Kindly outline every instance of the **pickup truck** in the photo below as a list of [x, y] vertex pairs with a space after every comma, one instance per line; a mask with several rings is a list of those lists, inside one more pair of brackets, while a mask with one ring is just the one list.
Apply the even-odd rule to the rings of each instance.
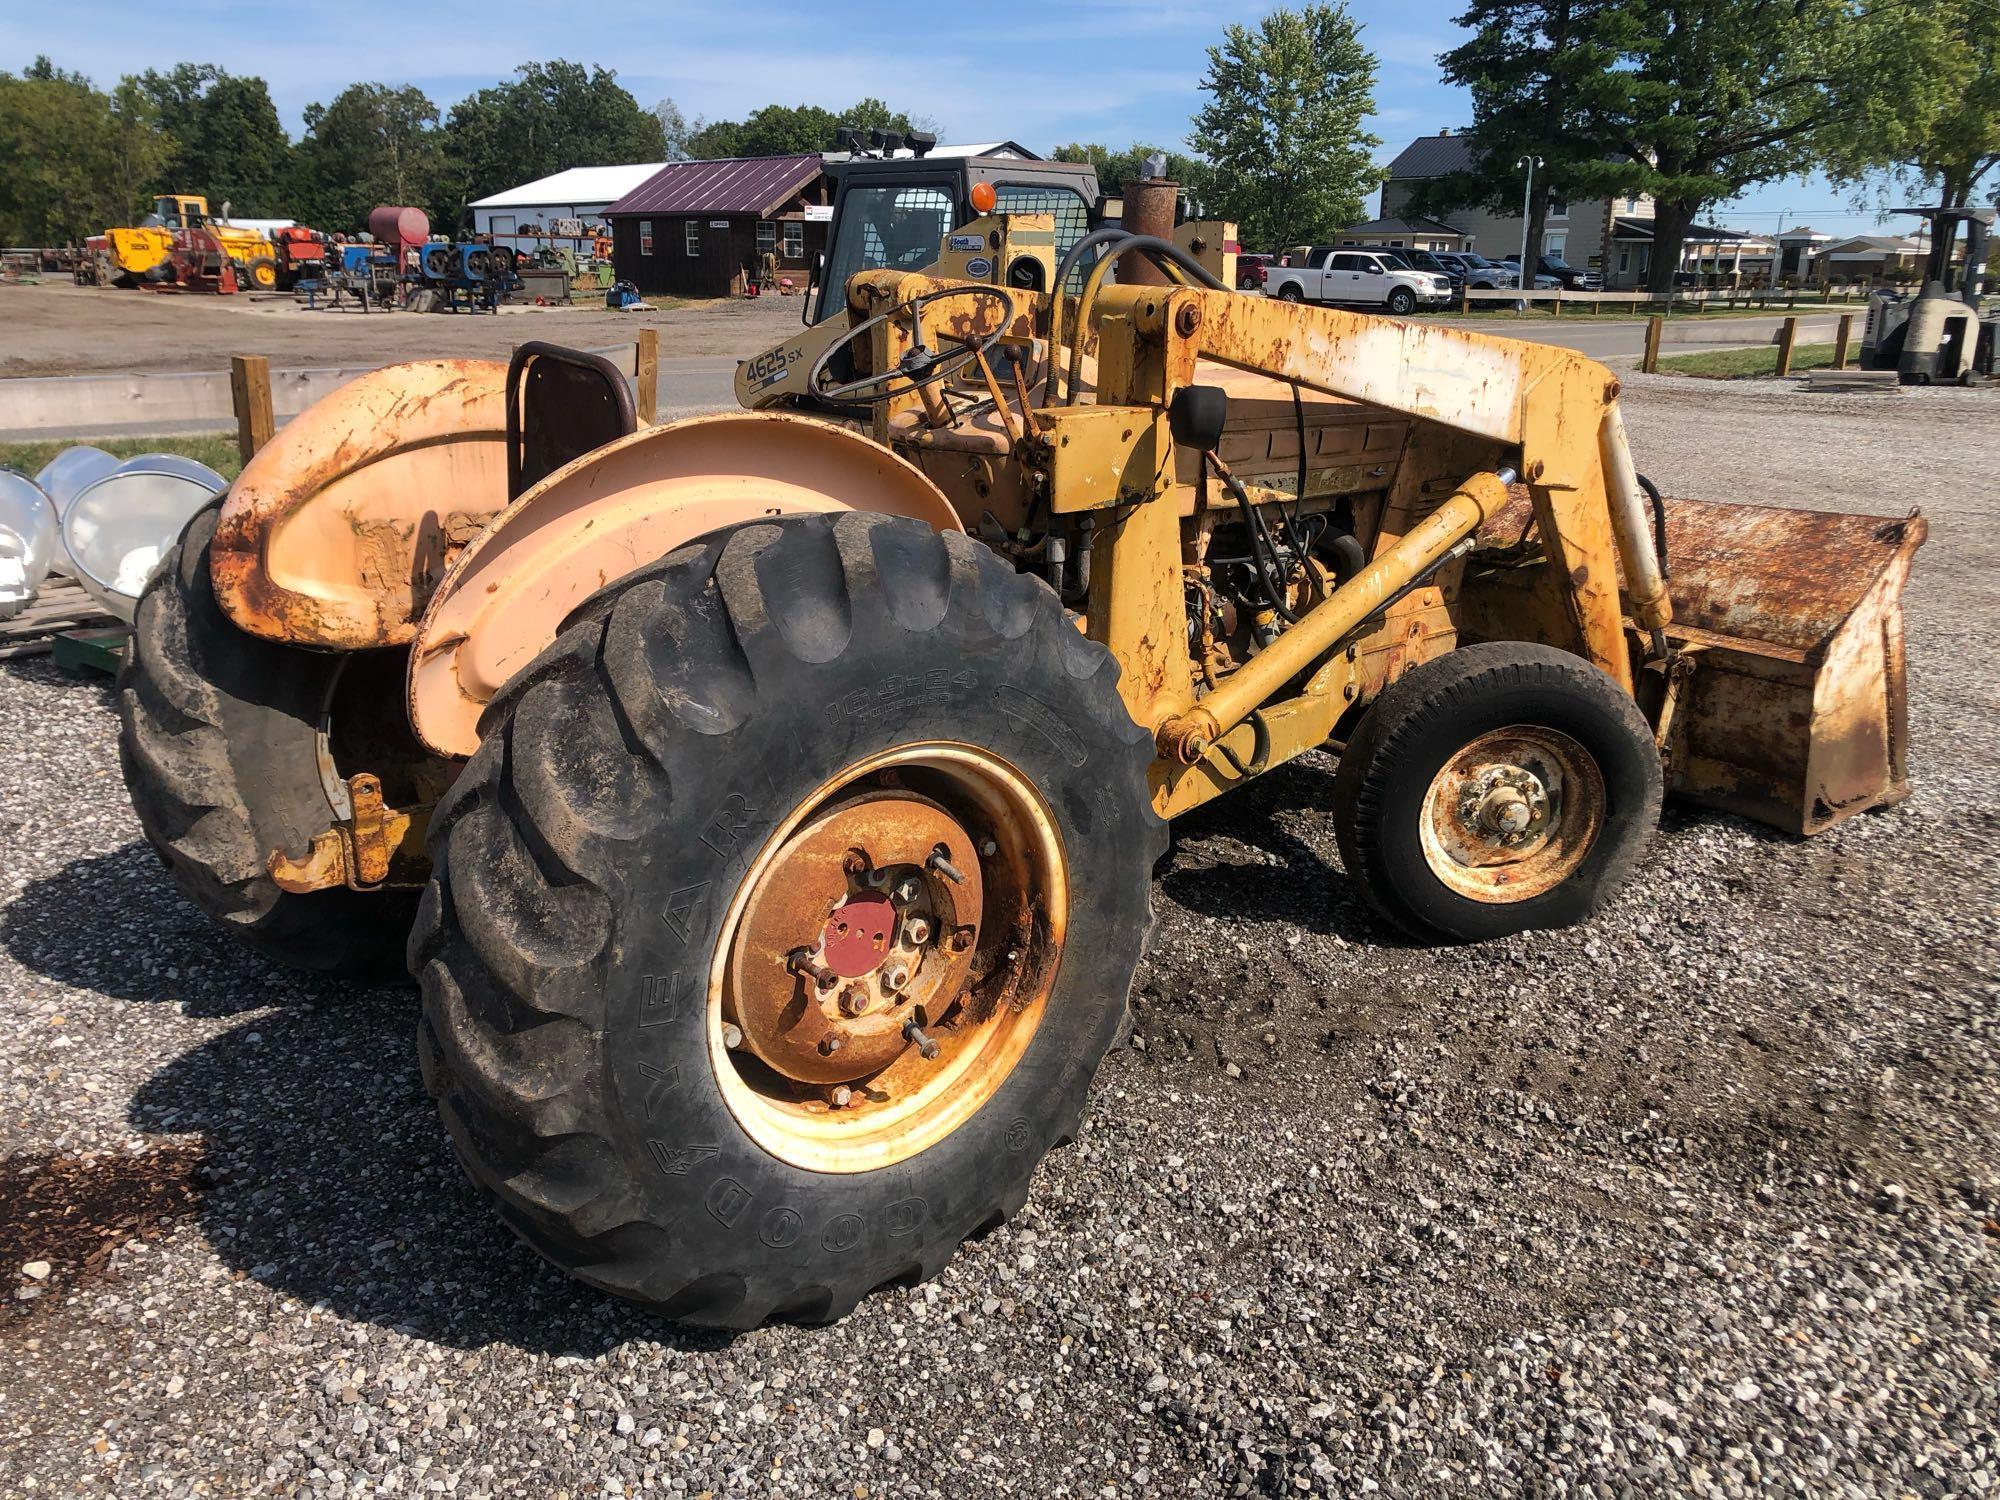
[[1312, 247], [1299, 265], [1297, 255], [1287, 257], [1293, 264], [1268, 268], [1264, 293], [1291, 302], [1323, 302], [1380, 306], [1401, 316], [1426, 306], [1444, 306], [1450, 302], [1451, 284], [1447, 276], [1409, 269], [1363, 248]]
[[[1583, 291], [1600, 291], [1603, 286], [1601, 274], [1596, 271], [1577, 268], [1544, 255], [1538, 258], [1536, 288], [1541, 290], [1545, 279], [1564, 290]], [[1518, 274], [1519, 264], [1518, 253], [1506, 257]]]

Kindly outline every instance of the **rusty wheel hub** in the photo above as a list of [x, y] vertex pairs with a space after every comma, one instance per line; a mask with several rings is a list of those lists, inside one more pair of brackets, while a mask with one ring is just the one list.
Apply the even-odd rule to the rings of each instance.
[[947, 810], [912, 793], [884, 790], [850, 801], [811, 820], [783, 844], [751, 890], [729, 972], [729, 994], [744, 1046], [781, 1075], [807, 1083], [835, 1084], [869, 1077], [929, 1038], [926, 1029], [944, 1020], [964, 992], [980, 932], [983, 886], [974, 838]]
[[930, 740], [887, 750], [850, 765], [803, 801], [760, 849], [731, 901], [728, 929], [710, 977], [710, 1056], [728, 1106], [750, 1135], [775, 1156], [812, 1171], [871, 1171], [918, 1153], [972, 1119], [1003, 1086], [1037, 1030], [1060, 964], [1069, 903], [1067, 866], [1055, 818], [1037, 789], [1008, 762], [983, 747]]
[[1464, 747], [1433, 777], [1421, 811], [1420, 837], [1428, 866], [1448, 887], [1474, 899], [1492, 902], [1519, 902], [1551, 890], [1581, 865], [1603, 827], [1605, 802], [1603, 778], [1593, 756], [1572, 737], [1540, 726], [1517, 725], [1483, 734]]

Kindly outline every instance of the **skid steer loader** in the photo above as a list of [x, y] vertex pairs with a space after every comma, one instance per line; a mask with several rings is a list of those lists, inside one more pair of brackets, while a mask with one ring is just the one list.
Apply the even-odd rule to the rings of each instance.
[[[422, 982], [421, 1065], [463, 1166], [530, 1246], [581, 1280], [693, 1324], [836, 1319], [876, 1286], [936, 1274], [963, 1239], [1020, 1208], [1039, 1158], [1075, 1132], [1091, 1078], [1122, 1027], [1168, 820], [1316, 748], [1338, 753], [1334, 812], [1346, 873], [1395, 925], [1425, 941], [1464, 942], [1587, 918], [1634, 868], [1667, 789], [1807, 833], [1906, 790], [1900, 592], [1924, 523], [1656, 499], [1631, 466], [1611, 372], [1566, 349], [1233, 294], [1169, 242], [1099, 231], [1055, 257], [1048, 218], [995, 215], [949, 230], [937, 266], [981, 243], [1043, 257], [1039, 285], [890, 269], [843, 281], [844, 324], [805, 361], [804, 386], [849, 422], [757, 411], [642, 427], [620, 372], [587, 355], [527, 344], [508, 365], [436, 360], [366, 374], [294, 420], [188, 530], [143, 597], [121, 691], [124, 767], [143, 825], [186, 892], [240, 938], [283, 962], [354, 972], [408, 965]], [[1108, 284], [1108, 268], [1141, 256], [1167, 284]]]

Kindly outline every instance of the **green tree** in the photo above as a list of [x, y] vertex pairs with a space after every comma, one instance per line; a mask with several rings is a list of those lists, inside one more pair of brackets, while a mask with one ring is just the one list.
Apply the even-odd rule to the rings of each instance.
[[559, 60], [521, 65], [511, 80], [480, 90], [452, 107], [441, 138], [444, 168], [439, 209], [446, 224], [464, 220], [466, 205], [478, 198], [574, 167], [653, 162], [666, 159], [666, 140], [660, 117], [642, 108], [610, 70]]
[[38, 58], [20, 77], [0, 72], [0, 187], [0, 243], [30, 245], [73, 243], [111, 227], [135, 222], [168, 147], [146, 100], [125, 87], [108, 96], [79, 75], [55, 68], [47, 58]]
[[840, 128], [875, 129], [905, 133], [919, 127], [906, 112], [891, 110], [883, 101], [870, 97], [836, 113], [814, 105], [765, 105], [741, 121], [696, 122], [688, 141], [688, 156], [694, 159], [800, 154], [832, 151], [838, 148], [837, 133]]
[[1818, 136], [1875, 88], [1867, 53], [1885, 22], [1845, 0], [1633, 0], [1623, 9], [1625, 66], [1612, 72], [1591, 111], [1593, 132], [1624, 160], [1607, 175], [1654, 199], [1654, 234], [1648, 288], [1668, 290], [1690, 225], [1705, 206], [1733, 199], [1749, 187], [1807, 172], [1818, 164]]
[[1528, 207], [1527, 244], [1540, 247], [1551, 202], [1617, 189], [1624, 183], [1613, 162], [1607, 170], [1605, 141], [1592, 132], [1592, 110], [1605, 102], [1607, 74], [1621, 62], [1617, 39], [1626, 29], [1618, 14], [1620, 0], [1473, 0], [1455, 22], [1473, 33], [1463, 44], [1438, 58], [1443, 79], [1470, 90], [1475, 120], [1469, 135], [1472, 167], [1427, 181], [1408, 205], [1414, 212], [1436, 214], [1473, 206], [1496, 212], [1519, 213], [1525, 186], [1523, 158], [1535, 158], [1535, 189]]
[[1208, 49], [1208, 68], [1200, 86], [1211, 97], [1194, 119], [1189, 142], [1214, 167], [1211, 213], [1238, 222], [1243, 243], [1273, 248], [1302, 241], [1324, 240], [1362, 216], [1364, 198], [1383, 178], [1371, 155], [1380, 141], [1362, 127], [1373, 108], [1377, 60], [1361, 44], [1359, 27], [1341, 0], [1270, 13], [1255, 28], [1233, 23], [1220, 44]]
[[354, 233], [364, 229], [371, 209], [383, 205], [424, 207], [434, 214], [441, 171], [437, 107], [418, 88], [356, 83], [346, 88], [328, 105], [313, 104], [304, 111], [306, 133], [297, 150], [294, 201], [304, 220], [325, 231]]
[[1126, 185], [1143, 178], [1146, 160], [1157, 153], [1165, 157], [1165, 176], [1180, 185], [1185, 218], [1204, 217], [1213, 194], [1211, 165], [1201, 158], [1138, 142], [1119, 152], [1099, 143], [1070, 143], [1058, 147], [1051, 153], [1054, 160], [1091, 164], [1097, 171], [1100, 190], [1108, 196], [1120, 194]]
[[697, 127], [689, 122], [674, 100], [670, 98], [662, 98], [651, 111], [661, 127], [663, 143], [663, 159], [670, 162], [689, 159], [689, 141]]
[[201, 193], [216, 213], [226, 201], [237, 214], [256, 217], [278, 217], [285, 209], [290, 186], [291, 146], [263, 79], [235, 76], [214, 65], [183, 63], [164, 73], [149, 70], [128, 81], [153, 104], [162, 130], [171, 138], [172, 148], [156, 185], [162, 190]]
[[1961, 208], [1977, 202], [1987, 178], [2000, 166], [2000, 10], [1987, 0], [1934, 0], [1923, 7], [1894, 8], [1894, 20], [1867, 33], [1863, 50], [1878, 86], [1855, 94], [1848, 109], [1832, 120], [1822, 137], [1826, 170], [1833, 181], [1856, 189], [1858, 202], [1872, 198], [1885, 209], [1892, 195], [1907, 202], [1921, 199]]

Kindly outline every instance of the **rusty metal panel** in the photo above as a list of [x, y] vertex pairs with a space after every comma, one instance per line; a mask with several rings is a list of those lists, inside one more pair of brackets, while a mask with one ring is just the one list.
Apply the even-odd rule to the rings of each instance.
[[[1928, 534], [1922, 517], [1887, 518], [1669, 498], [1665, 505], [1672, 621], [1667, 636], [1694, 663], [1666, 745], [1670, 791], [1801, 835], [1814, 833], [1862, 810], [1907, 796], [1907, 708], [1901, 598], [1915, 551]], [[1467, 634], [1487, 638], [1537, 638], [1546, 628], [1533, 592], [1546, 567], [1494, 568], [1494, 559], [1522, 561], [1540, 549], [1532, 508], [1523, 490], [1485, 524], [1478, 538], [1490, 570], [1468, 594]]]
[[284, 427], [247, 464], [224, 502], [211, 549], [211, 572], [218, 600], [239, 628], [268, 639], [321, 648], [362, 649], [407, 643], [432, 589], [445, 570], [455, 533], [505, 506], [504, 427], [505, 364], [478, 360], [438, 360], [392, 366], [365, 374], [319, 401]]
[[1794, 651], [1811, 660], [1820, 660], [1888, 568], [1901, 561], [1903, 569], [1927, 532], [1922, 518], [1892, 519], [1770, 507], [1675, 500], [1667, 502], [1667, 551], [1676, 626]]

